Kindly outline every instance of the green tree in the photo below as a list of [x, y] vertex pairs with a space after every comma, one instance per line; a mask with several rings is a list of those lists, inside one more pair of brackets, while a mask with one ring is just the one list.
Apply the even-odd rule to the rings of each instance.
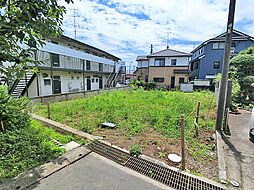
[[254, 47], [249, 47], [249, 48], [245, 50], [240, 52], [237, 56], [231, 59], [230, 63], [232, 67], [229, 69], [234, 72], [231, 72], [231, 77], [237, 79], [240, 85], [240, 90], [239, 99], [240, 103], [246, 104], [253, 103], [254, 101], [254, 94], [253, 96], [254, 90]]
[[[1, 0], [0, 3], [0, 75], [4, 76], [10, 80], [13, 78], [13, 74], [16, 77], [21, 75], [24, 71], [24, 69], [27, 65], [27, 63], [31, 63], [34, 65], [42, 63], [34, 59], [34, 54], [39, 46], [44, 46], [42, 39], [47, 38], [51, 36], [57, 36], [63, 32], [60, 26], [61, 26], [64, 14], [66, 10], [64, 6], [59, 5], [57, 0]], [[72, 2], [72, 0], [64, 0], [68, 3]], [[7, 66], [6, 62], [13, 63]]]

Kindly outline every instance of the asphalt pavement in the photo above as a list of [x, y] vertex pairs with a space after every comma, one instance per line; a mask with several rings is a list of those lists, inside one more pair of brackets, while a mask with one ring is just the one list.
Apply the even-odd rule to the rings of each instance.
[[249, 130], [250, 124], [251, 112], [247, 111], [242, 111], [242, 114], [237, 115], [231, 114], [229, 116], [229, 125], [231, 136], [224, 136], [223, 139], [225, 148], [224, 149], [224, 153], [226, 165], [227, 177], [230, 180], [236, 180], [240, 185], [240, 189], [249, 190], [254, 190], [254, 143], [249, 140]]
[[121, 166], [95, 153], [90, 153], [90, 154], [76, 162], [63, 169], [44, 179], [34, 185], [26, 189], [29, 190], [150, 190], [167, 189], [171, 189], [171, 188], [138, 173], [127, 168]]

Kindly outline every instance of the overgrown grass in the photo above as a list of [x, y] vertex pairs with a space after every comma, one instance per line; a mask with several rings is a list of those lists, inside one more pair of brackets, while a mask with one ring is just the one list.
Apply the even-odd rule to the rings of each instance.
[[54, 157], [65, 152], [65, 150], [57, 145], [50, 141], [50, 137], [54, 138], [63, 144], [67, 143], [71, 140], [71, 136], [67, 136], [55, 133], [53, 129], [46, 128], [41, 126], [41, 124], [35, 121], [31, 121], [31, 125], [27, 126], [26, 128], [22, 129], [7, 130], [0, 133], [0, 181], [6, 178], [13, 177], [22, 172], [26, 170], [34, 167], [53, 158]]
[[[190, 93], [186, 93], [178, 91], [174, 91], [164, 92], [156, 90], [150, 91], [146, 91], [138, 89], [121, 92], [117, 91], [100, 95], [66, 102], [54, 103], [51, 104], [51, 118], [56, 121], [66, 124], [70, 126], [89, 133], [94, 133], [99, 129], [102, 122], [114, 122], [118, 127], [123, 128], [128, 136], [141, 134], [148, 127], [160, 132], [167, 137], [176, 138], [180, 138], [180, 120], [181, 114], [184, 114], [186, 119], [186, 132], [194, 128], [194, 124], [193, 123], [198, 101], [201, 101], [199, 125], [200, 129], [207, 130], [214, 128], [215, 100], [213, 92], [206, 91]], [[47, 115], [47, 108], [43, 105], [39, 105], [35, 111], [36, 113], [46, 117]]]

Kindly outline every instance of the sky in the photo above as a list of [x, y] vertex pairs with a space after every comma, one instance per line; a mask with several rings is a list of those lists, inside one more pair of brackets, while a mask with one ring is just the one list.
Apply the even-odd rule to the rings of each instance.
[[[225, 32], [227, 23], [229, 0], [74, 0], [74, 4], [66, 4], [64, 0], [59, 0], [60, 4], [65, 6], [67, 11], [64, 17], [63, 24], [64, 34], [70, 37], [74, 38], [74, 11], [75, 13], [76, 30], [77, 32], [76, 39], [88, 44], [104, 50], [122, 59], [128, 65], [132, 61], [134, 66], [137, 55], [148, 55], [150, 52], [150, 46], [153, 44], [155, 52], [166, 49], [167, 44], [172, 49], [183, 51], [188, 53], [204, 41]], [[234, 28], [240, 31], [248, 34], [254, 36], [254, 0], [237, 0], [235, 18], [235, 23]]]

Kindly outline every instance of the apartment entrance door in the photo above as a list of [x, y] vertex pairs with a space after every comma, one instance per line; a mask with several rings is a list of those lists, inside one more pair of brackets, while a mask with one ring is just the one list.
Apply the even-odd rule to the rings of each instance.
[[102, 77], [99, 77], [99, 89], [102, 89], [103, 87], [103, 81]]
[[91, 90], [91, 81], [90, 77], [87, 77], [87, 90]]
[[60, 76], [53, 76], [53, 94], [56, 94], [61, 93], [61, 83]]
[[175, 76], [172, 76], [171, 79], [171, 88], [175, 88]]

